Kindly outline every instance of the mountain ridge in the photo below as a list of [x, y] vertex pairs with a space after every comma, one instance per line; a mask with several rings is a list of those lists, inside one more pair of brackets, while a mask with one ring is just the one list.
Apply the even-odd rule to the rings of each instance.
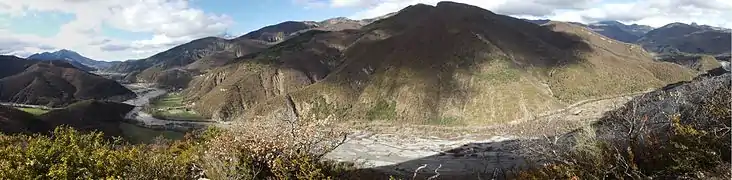
[[662, 27], [654, 29], [639, 39], [637, 43], [642, 45], [650, 51], [660, 54], [701, 54], [712, 55], [729, 54], [732, 48], [730, 44], [731, 39], [730, 30], [728, 29], [718, 28], [705, 25], [688, 24], [680, 23], [672, 23]]
[[65, 49], [62, 49], [57, 51], [51, 52], [46, 52], [38, 53], [28, 56], [27, 60], [28, 59], [41, 60], [62, 60], [69, 61], [80, 69], [88, 71], [94, 71], [94, 70], [107, 68], [116, 63], [110, 62], [91, 59], [81, 55], [77, 52]]
[[[648, 53], [638, 46], [614, 41], [593, 33], [589, 30], [567, 23], [552, 23], [547, 26], [540, 26], [510, 17], [496, 14], [478, 7], [450, 2], [440, 2], [437, 6], [415, 5], [408, 7], [389, 17], [352, 31], [329, 32], [293, 37], [297, 41], [286, 41], [262, 52], [273, 51], [285, 53], [262, 53], [248, 56], [196, 78], [186, 92], [199, 111], [220, 120], [303, 118], [342, 118], [370, 120], [383, 120], [422, 124], [482, 124], [506, 121], [510, 119], [527, 118], [536, 113], [561, 107], [575, 101], [595, 96], [642, 90], [689, 78], [691, 74], [679, 65], [654, 61]], [[311, 59], [307, 58], [292, 61], [313, 52], [327, 52]], [[682, 72], [673, 76], [666, 71]], [[305, 60], [313, 63], [297, 65]], [[606, 74], [622, 74], [622, 76], [610, 76]], [[306, 67], [321, 67], [320, 70]]]
[[211, 68], [226, 64], [231, 60], [247, 54], [254, 53], [292, 37], [310, 30], [335, 31], [359, 28], [366, 24], [384, 17], [378, 17], [373, 19], [359, 20], [351, 20], [343, 17], [328, 19], [320, 22], [310, 21], [288, 21], [264, 27], [233, 39], [225, 39], [213, 37], [208, 37], [195, 40], [175, 47], [145, 59], [122, 62], [107, 69], [116, 72], [133, 73], [127, 79], [131, 81], [141, 81], [156, 82], [165, 86], [180, 88], [185, 87], [189, 79]]

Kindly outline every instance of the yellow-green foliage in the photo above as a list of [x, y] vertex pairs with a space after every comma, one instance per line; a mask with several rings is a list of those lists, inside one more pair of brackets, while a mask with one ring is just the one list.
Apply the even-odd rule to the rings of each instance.
[[180, 93], [169, 93], [162, 96], [152, 99], [150, 106], [144, 109], [155, 117], [162, 119], [181, 120], [205, 120], [206, 118], [196, 112], [192, 110], [192, 107], [188, 107], [184, 100], [184, 96]]
[[0, 135], [0, 174], [0, 179], [118, 179], [122, 178], [143, 179], [181, 179], [190, 178], [190, 168], [196, 157], [192, 155], [198, 152], [193, 146], [181, 146], [190, 142], [182, 141], [166, 145], [159, 144], [150, 146], [122, 144], [120, 140], [110, 141], [103, 138], [103, 133], [91, 133], [85, 134], [70, 128], [62, 127], [56, 129], [51, 137], [38, 135], [31, 136], [21, 135], [10, 136], [6, 135]]
[[366, 116], [367, 119], [372, 120], [392, 120], [396, 115], [396, 106], [394, 101], [380, 100], [373, 107], [367, 111]]
[[476, 74], [477, 78], [478, 78], [496, 83], [502, 83], [509, 82], [518, 81], [521, 76], [521, 71], [514, 67], [511, 67], [510, 62], [511, 61], [502, 56], [502, 58], [491, 62], [490, 63], [485, 70], [481, 71]]
[[32, 114], [37, 116], [40, 115], [47, 113], [49, 110], [37, 108], [16, 108], [18, 109], [25, 112]]
[[345, 115], [347, 110], [348, 110], [348, 107], [340, 107], [329, 103], [321, 96], [316, 96], [318, 97], [314, 97], [311, 103], [310, 113], [309, 113], [311, 117], [308, 118], [316, 120], [319, 119], [327, 119], [331, 117], [331, 116], [336, 117], [341, 117]]
[[[220, 130], [214, 129], [187, 135], [184, 140], [170, 141], [160, 140], [153, 144], [141, 145], [126, 144], [119, 140], [110, 141], [104, 138], [102, 133], [82, 133], [71, 128], [61, 127], [55, 130], [52, 136], [32, 135], [0, 135], [0, 179], [194, 179], [204, 177], [216, 179], [254, 179], [331, 179], [344, 169], [334, 163], [321, 161], [319, 157], [308, 152], [274, 148], [265, 149], [247, 146], [247, 142], [260, 144], [258, 140], [229, 141], [232, 137]], [[229, 151], [218, 151], [225, 148], [216, 143], [241, 143], [228, 145], [236, 148]], [[233, 167], [234, 171], [227, 172], [223, 177], [216, 167]]]

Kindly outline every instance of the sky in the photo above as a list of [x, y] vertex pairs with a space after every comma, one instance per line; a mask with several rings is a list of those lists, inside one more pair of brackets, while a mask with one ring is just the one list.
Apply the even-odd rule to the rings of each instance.
[[[76, 51], [92, 59], [114, 61], [145, 58], [173, 47], [196, 39], [210, 36], [235, 37], [265, 26], [291, 20], [299, 21], [310, 20], [318, 21], [336, 17], [347, 17], [353, 19], [371, 18], [397, 11], [407, 6], [420, 3], [434, 5], [440, 0], [0, 0], [0, 54], [13, 55], [25, 57], [34, 53], [64, 49]], [[530, 19], [547, 19], [588, 23], [606, 20], [615, 20], [626, 23], [634, 23], [659, 27], [672, 22], [695, 23], [728, 28], [732, 28], [732, 1], [728, 0], [452, 0], [473, 5], [501, 14]]]

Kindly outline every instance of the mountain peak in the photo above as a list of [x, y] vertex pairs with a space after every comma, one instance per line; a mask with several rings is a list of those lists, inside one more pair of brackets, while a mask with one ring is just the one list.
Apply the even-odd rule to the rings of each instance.
[[89, 70], [96, 68], [105, 68], [112, 64], [107, 62], [94, 60], [81, 55], [74, 51], [66, 49], [61, 49], [53, 52], [49, 52], [37, 53], [32, 55], [28, 57], [28, 59], [39, 60], [62, 60], [69, 61], [80, 69]]
[[680, 27], [686, 27], [691, 25], [689, 25], [684, 23], [678, 22], [673, 22], [675, 23], [671, 23], [661, 27], [662, 28]]
[[591, 24], [594, 25], [624, 25], [622, 26], [627, 25], [618, 21], [612, 20], [604, 20], [606, 21], [601, 21]]
[[55, 52], [71, 53], [75, 53], [76, 52], [66, 49], [62, 49]]

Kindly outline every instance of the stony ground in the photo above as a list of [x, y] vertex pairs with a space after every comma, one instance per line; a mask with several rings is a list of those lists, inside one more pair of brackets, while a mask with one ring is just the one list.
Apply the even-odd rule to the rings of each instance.
[[443, 179], [489, 177], [494, 177], [506, 170], [525, 164], [525, 159], [517, 153], [521, 144], [517, 140], [562, 134], [587, 125], [602, 116], [604, 112], [617, 108], [632, 98], [636, 93], [624, 96], [593, 100], [577, 104], [562, 110], [538, 115], [533, 119], [516, 120], [509, 124], [480, 127], [449, 127], [443, 128], [431, 126], [395, 126], [391, 124], [369, 124], [358, 130], [355, 130], [345, 143], [330, 153], [326, 157], [334, 160], [354, 162], [360, 167], [410, 177], [415, 175], [421, 177], [430, 177], [439, 174], [436, 179]]

